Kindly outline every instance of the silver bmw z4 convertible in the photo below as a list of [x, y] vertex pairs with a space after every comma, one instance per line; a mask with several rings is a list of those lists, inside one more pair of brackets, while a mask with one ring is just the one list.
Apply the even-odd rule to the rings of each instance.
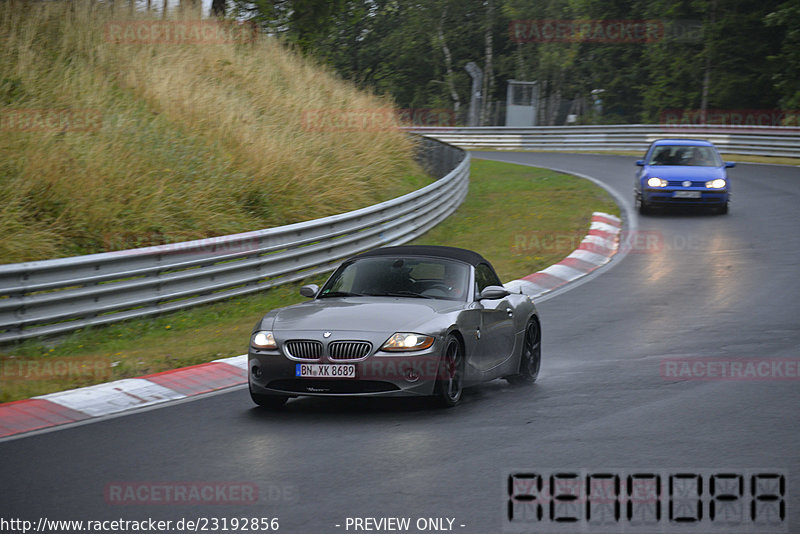
[[250, 339], [248, 363], [249, 391], [254, 402], [263, 407], [279, 408], [292, 396], [429, 396], [442, 406], [456, 406], [461, 400], [464, 387], [502, 377], [514, 384], [532, 384], [537, 378], [541, 360], [541, 327], [535, 304], [528, 296], [505, 290], [491, 264], [478, 253], [459, 248], [432, 246], [403, 246], [381, 248], [358, 255], [342, 263], [321, 288], [313, 284], [302, 287], [300, 292], [311, 301], [270, 311], [255, 326]]

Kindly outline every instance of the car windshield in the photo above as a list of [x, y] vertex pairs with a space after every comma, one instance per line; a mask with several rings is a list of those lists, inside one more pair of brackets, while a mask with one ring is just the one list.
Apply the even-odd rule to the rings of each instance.
[[388, 296], [456, 300], [465, 300], [469, 281], [469, 266], [461, 262], [438, 258], [414, 258], [384, 257], [361, 258], [345, 263], [333, 274], [320, 291], [319, 298], [354, 296]]
[[712, 166], [717, 167], [722, 165], [721, 159], [716, 151], [713, 147], [707, 146], [669, 145], [661, 145], [654, 148], [650, 159], [648, 165]]

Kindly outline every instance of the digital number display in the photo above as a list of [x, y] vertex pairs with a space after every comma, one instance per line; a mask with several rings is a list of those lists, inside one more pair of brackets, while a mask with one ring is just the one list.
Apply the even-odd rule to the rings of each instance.
[[650, 469], [609, 469], [587, 470], [522, 469], [505, 472], [506, 496], [503, 529], [508, 532], [573, 532], [585, 529], [591, 532], [698, 532], [759, 532], [788, 532], [786, 501], [786, 471], [777, 469], [682, 469], [669, 471]]

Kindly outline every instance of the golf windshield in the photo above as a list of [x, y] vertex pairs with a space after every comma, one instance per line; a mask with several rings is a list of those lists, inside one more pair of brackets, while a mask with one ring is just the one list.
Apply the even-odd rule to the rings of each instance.
[[671, 165], [694, 166], [711, 166], [718, 167], [722, 165], [722, 161], [714, 148], [707, 146], [665, 145], [660, 145], [654, 149], [648, 165]]
[[332, 276], [320, 291], [319, 298], [358, 296], [375, 296], [464, 300], [467, 294], [470, 272], [469, 266], [464, 263], [441, 258], [404, 258], [379, 256], [356, 259], [343, 264]]

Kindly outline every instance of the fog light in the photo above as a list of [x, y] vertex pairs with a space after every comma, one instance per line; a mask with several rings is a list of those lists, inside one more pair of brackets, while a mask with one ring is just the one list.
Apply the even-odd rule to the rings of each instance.
[[253, 366], [251, 370], [252, 374], [255, 378], [261, 378], [262, 374], [262, 369], [258, 366]]
[[405, 374], [405, 380], [411, 383], [418, 381], [420, 377], [418, 373], [414, 370], [413, 369], [409, 369]]

